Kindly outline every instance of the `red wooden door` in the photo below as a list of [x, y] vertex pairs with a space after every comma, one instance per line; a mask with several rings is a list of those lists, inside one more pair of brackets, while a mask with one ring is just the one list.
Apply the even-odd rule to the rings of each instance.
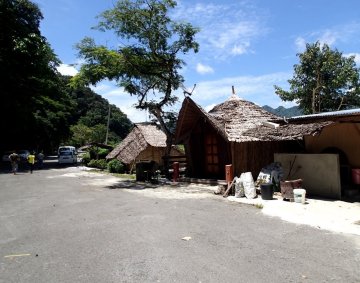
[[207, 134], [205, 137], [205, 166], [206, 174], [211, 176], [213, 174], [215, 178], [219, 173], [219, 164], [218, 147], [218, 143], [216, 135], [212, 134]]

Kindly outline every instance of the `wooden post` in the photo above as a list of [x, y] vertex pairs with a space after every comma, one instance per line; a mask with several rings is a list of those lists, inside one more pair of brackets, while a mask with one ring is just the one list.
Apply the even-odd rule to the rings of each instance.
[[227, 197], [230, 190], [234, 183], [234, 177], [233, 168], [232, 164], [228, 165], [225, 165], [225, 174], [226, 178], [227, 188], [224, 194], [223, 193], [223, 197]]
[[232, 164], [228, 165], [225, 165], [225, 171], [226, 181], [228, 185], [233, 181], [234, 177], [233, 168]]
[[179, 162], [174, 162], [173, 165], [173, 182], [177, 182], [179, 178]]

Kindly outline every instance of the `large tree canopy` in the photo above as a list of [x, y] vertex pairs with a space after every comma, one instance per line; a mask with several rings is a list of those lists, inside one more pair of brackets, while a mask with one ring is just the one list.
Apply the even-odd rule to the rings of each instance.
[[130, 94], [138, 97], [137, 108], [147, 110], [156, 117], [168, 138], [168, 145], [171, 145], [172, 134], [165, 121], [166, 113], [163, 113], [164, 107], [173, 105], [177, 101], [177, 97], [172, 93], [185, 81], [179, 71], [185, 63], [179, 56], [192, 50], [198, 52], [198, 45], [195, 40], [195, 35], [198, 30], [188, 23], [179, 23], [172, 20], [169, 16], [169, 10], [176, 6], [176, 2], [171, 0], [119, 0], [112, 9], [104, 12], [100, 15], [100, 21], [97, 29], [104, 31], [113, 31], [121, 40], [119, 47], [113, 49], [100, 45], [96, 45], [93, 39], [85, 38], [78, 45], [80, 56], [86, 61], [79, 73], [73, 80], [73, 84], [95, 84], [104, 79], [114, 80]]
[[343, 56], [338, 50], [331, 50], [328, 45], [317, 43], [306, 45], [306, 49], [303, 53], [297, 54], [301, 63], [294, 65], [294, 75], [292, 79], [288, 80], [290, 87], [289, 92], [275, 85], [275, 91], [283, 101], [296, 101], [305, 114], [309, 114], [323, 112], [360, 107], [360, 91], [359, 70], [356, 66], [353, 56], [347, 57]]
[[40, 33], [39, 26], [43, 16], [37, 5], [27, 0], [0, 0], [0, 77], [2, 109], [0, 116], [1, 124], [0, 130], [3, 134], [1, 147], [14, 148], [26, 145], [35, 148], [45, 146], [49, 149], [67, 135], [69, 131], [68, 121], [74, 106], [64, 88], [56, 69], [59, 62], [46, 40]]

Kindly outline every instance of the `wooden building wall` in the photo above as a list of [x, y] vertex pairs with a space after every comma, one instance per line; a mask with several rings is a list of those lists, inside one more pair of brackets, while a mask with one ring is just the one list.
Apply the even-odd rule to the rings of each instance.
[[300, 141], [258, 141], [254, 142], [231, 143], [232, 157], [232, 161], [234, 172], [234, 176], [240, 176], [241, 173], [246, 172], [251, 172], [255, 180], [262, 168], [271, 163], [274, 162], [274, 153], [298, 153], [303, 151], [304, 149], [303, 143]]
[[[218, 179], [225, 179], [225, 170], [224, 172], [225, 165], [231, 163], [231, 157], [230, 144], [224, 140], [221, 136], [205, 123], [197, 123], [188, 139], [185, 143], [185, 149], [187, 160], [187, 176], [195, 178]], [[216, 149], [213, 153], [213, 164], [210, 164], [208, 151], [210, 147], [214, 150], [214, 143], [211, 147], [208, 143], [208, 137], [210, 136], [216, 145]]]

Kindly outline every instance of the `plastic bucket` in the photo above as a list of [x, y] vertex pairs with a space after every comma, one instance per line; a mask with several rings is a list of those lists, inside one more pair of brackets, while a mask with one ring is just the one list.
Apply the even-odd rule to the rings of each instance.
[[306, 190], [304, 189], [294, 189], [293, 192], [294, 196], [294, 200], [296, 203], [300, 203], [305, 204], [305, 200]]
[[270, 183], [265, 183], [260, 185], [261, 197], [264, 200], [272, 200], [273, 198], [273, 185]]
[[360, 184], [360, 169], [352, 169], [352, 179], [354, 184]]

